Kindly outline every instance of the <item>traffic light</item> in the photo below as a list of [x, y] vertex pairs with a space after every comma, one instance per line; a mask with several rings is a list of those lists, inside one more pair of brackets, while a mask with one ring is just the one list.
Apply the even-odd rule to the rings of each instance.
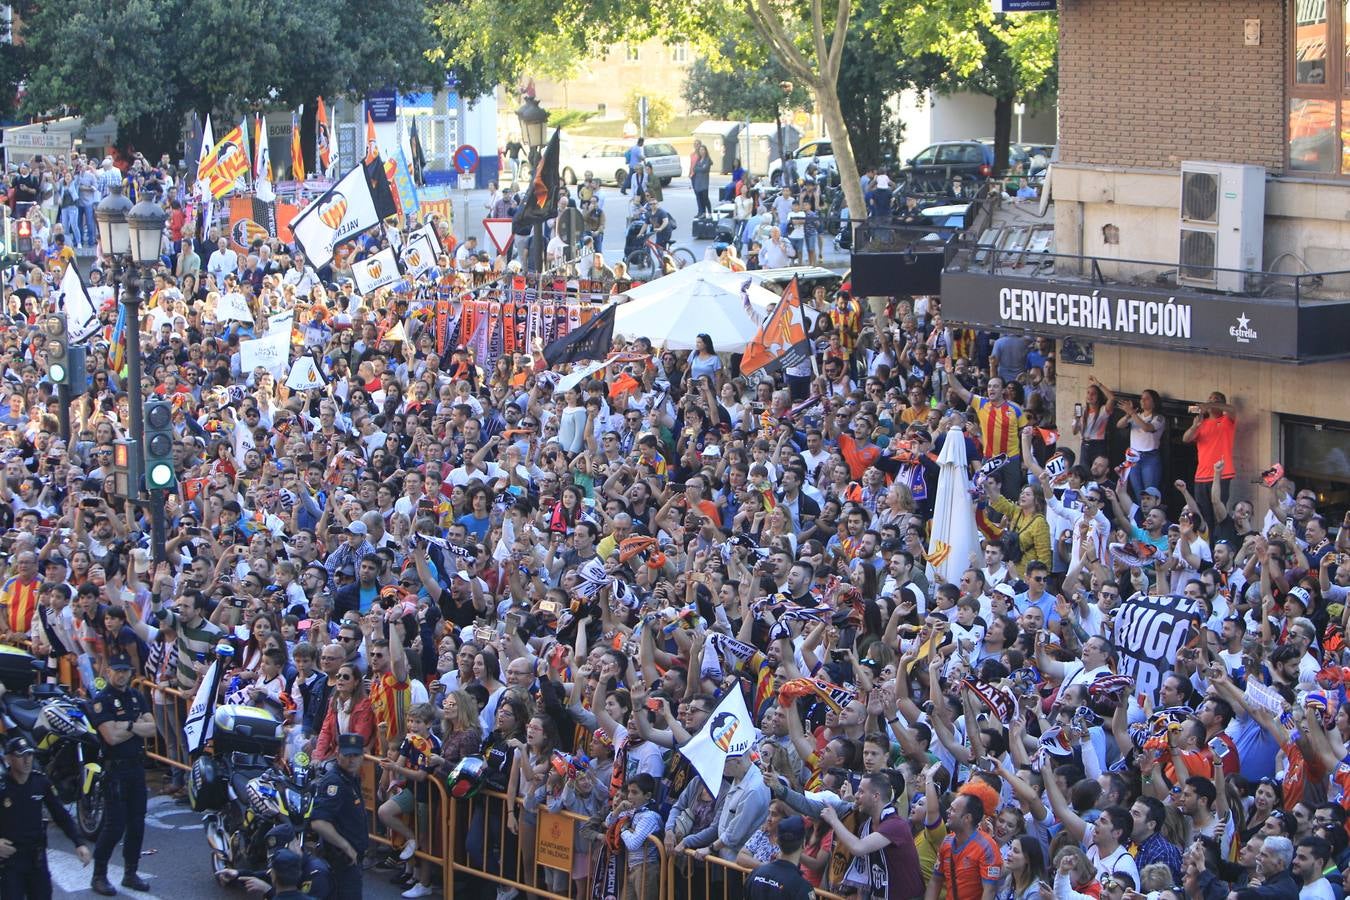
[[146, 486], [149, 490], [166, 489], [172, 486], [175, 480], [174, 449], [174, 436], [172, 422], [172, 404], [162, 400], [153, 400], [145, 403], [144, 412], [144, 450]]
[[33, 226], [31, 220], [24, 218], [15, 220], [15, 252], [23, 256], [33, 251]]
[[67, 359], [69, 374], [70, 393], [72, 398], [82, 396], [88, 391], [89, 383], [89, 377], [87, 369], [87, 355], [88, 349], [85, 345], [76, 344], [68, 346]]
[[112, 471], [114, 479], [114, 493], [119, 497], [127, 499], [135, 499], [139, 494], [140, 468], [139, 452], [134, 440], [119, 439], [114, 441]]
[[59, 385], [71, 384], [70, 342], [65, 314], [46, 314], [43, 325], [46, 335], [47, 374], [52, 383]]

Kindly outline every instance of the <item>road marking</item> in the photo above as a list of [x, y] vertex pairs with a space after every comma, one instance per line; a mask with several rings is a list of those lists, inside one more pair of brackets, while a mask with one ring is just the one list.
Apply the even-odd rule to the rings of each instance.
[[[205, 828], [201, 821], [201, 814], [193, 812], [190, 807], [178, 805], [173, 799], [167, 796], [155, 796], [148, 801], [145, 822], [148, 827], [164, 830], [181, 831], [201, 831]], [[170, 823], [163, 820], [176, 816], [188, 816], [194, 821], [184, 824]]]
[[[85, 868], [73, 852], [49, 849], [47, 855], [53, 887], [59, 890], [56, 896], [97, 896], [89, 889], [92, 876], [92, 864]], [[119, 887], [119, 893], [137, 900], [163, 900], [154, 894], [134, 892], [120, 887], [124, 872], [122, 866], [110, 863], [108, 870], [108, 880], [115, 887]], [[139, 874], [148, 881], [152, 881], [157, 877], [153, 874], [142, 870]]]

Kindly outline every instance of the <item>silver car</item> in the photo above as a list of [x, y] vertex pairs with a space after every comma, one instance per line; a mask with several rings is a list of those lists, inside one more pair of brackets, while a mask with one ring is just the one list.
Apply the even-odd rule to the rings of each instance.
[[[578, 155], [564, 150], [560, 168], [561, 177], [567, 184], [575, 184], [589, 172], [603, 183], [623, 184], [627, 178], [626, 152], [634, 145], [632, 141], [607, 140], [591, 147]], [[644, 144], [645, 158], [652, 165], [653, 173], [661, 182], [663, 186], [671, 183], [672, 179], [683, 175], [681, 157], [670, 143], [650, 141]]]

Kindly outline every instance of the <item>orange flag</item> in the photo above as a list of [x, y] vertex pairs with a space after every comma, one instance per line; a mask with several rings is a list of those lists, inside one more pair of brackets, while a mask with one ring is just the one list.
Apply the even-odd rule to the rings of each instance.
[[[766, 368], [773, 370], [797, 362], [806, 351], [807, 339], [797, 280], [794, 278], [784, 290], [780, 301], [744, 350], [740, 368], [741, 374], [748, 375]], [[747, 281], [745, 307], [750, 311]]]
[[379, 152], [375, 129], [369, 108], [366, 111], [367, 125], [366, 132], [367, 150], [365, 160], [368, 163], [373, 161], [378, 157]]
[[320, 96], [317, 100], [316, 115], [316, 149], [318, 169], [323, 174], [329, 173], [331, 165], [331, 135], [324, 99]]

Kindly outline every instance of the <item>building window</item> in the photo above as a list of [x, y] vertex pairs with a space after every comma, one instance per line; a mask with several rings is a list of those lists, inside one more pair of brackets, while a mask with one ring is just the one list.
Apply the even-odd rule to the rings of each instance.
[[1293, 46], [1289, 55], [1288, 170], [1295, 172], [1350, 175], [1350, 62], [1347, 58], [1350, 11], [1350, 0], [1297, 0], [1291, 5], [1293, 18]]
[[625, 46], [625, 61], [631, 63], [635, 63], [640, 61], [640, 46], [630, 44]]
[[1299, 487], [1314, 490], [1318, 495], [1318, 512], [1327, 517], [1328, 522], [1340, 522], [1350, 506], [1350, 428], [1339, 422], [1300, 417], [1281, 416], [1282, 454], [1286, 473]]
[[679, 44], [671, 47], [671, 59], [673, 63], [684, 64], [689, 62], [689, 46], [686, 44]]

